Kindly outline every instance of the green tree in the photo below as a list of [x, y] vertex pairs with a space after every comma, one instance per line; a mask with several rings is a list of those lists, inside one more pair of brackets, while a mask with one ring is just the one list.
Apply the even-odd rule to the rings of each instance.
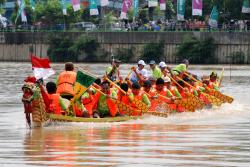
[[146, 61], [147, 62], [149, 62], [151, 60], [155, 60], [156, 62], [160, 62], [162, 59], [164, 55], [163, 56], [164, 52], [164, 41], [162, 40], [158, 43], [153, 43], [153, 42], [146, 44], [143, 48], [140, 58]]
[[97, 51], [100, 46], [98, 42], [93, 38], [88, 36], [82, 35], [76, 40], [70, 49], [71, 50], [75, 52], [75, 55], [83, 55], [84, 52], [86, 55], [85, 60], [88, 61], [96, 61], [97, 57]]
[[71, 38], [62, 34], [51, 34], [48, 39], [49, 48], [48, 49], [47, 53], [50, 59], [55, 62], [75, 61], [77, 61], [77, 57], [74, 51], [71, 47], [73, 46], [73, 42]]
[[198, 64], [202, 64], [215, 63], [215, 58], [214, 49], [215, 51], [214, 39], [210, 37], [208, 38], [203, 40], [199, 40], [193, 36], [191, 36], [187, 35], [189, 36], [185, 36], [181, 44], [177, 49], [176, 56], [181, 60], [185, 58], [190, 60], [193, 63]]

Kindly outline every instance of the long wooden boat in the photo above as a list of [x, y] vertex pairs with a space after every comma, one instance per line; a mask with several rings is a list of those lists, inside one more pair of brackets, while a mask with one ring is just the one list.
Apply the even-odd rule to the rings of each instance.
[[52, 114], [48, 114], [49, 120], [61, 122], [104, 122], [102, 123], [107, 122], [122, 122], [131, 120], [135, 120], [140, 118], [143, 116], [121, 116], [113, 117], [97, 118], [92, 118], [76, 117], [68, 116]]

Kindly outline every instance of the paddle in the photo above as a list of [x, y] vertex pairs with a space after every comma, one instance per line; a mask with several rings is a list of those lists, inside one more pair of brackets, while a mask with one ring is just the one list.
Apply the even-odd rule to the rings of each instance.
[[[211, 95], [219, 99], [223, 102], [226, 103], [224, 102], [232, 103], [234, 99], [231, 97], [227, 95], [225, 95], [220, 92], [210, 88], [209, 87], [205, 85], [206, 90], [211, 94], [209, 95]], [[203, 83], [192, 76], [186, 73], [184, 73], [184, 74], [192, 79], [197, 82], [201, 83]]]
[[[177, 104], [179, 104], [185, 108], [185, 109], [189, 111], [194, 112], [196, 108], [199, 109], [201, 109], [204, 105], [204, 103], [197, 97], [187, 92], [186, 91], [187, 98], [183, 99], [182, 99], [179, 101], [177, 101]], [[184, 91], [184, 88], [174, 79], [170, 76], [168, 76], [172, 81]]]
[[[207, 94], [203, 92], [200, 91], [200, 93], [204, 95], [208, 100], [211, 104], [218, 106], [221, 106], [222, 102], [222, 101], [215, 97]], [[196, 89], [196, 88], [187, 82], [182, 79], [178, 77], [177, 78], [182, 81], [188, 86], [194, 89]]]
[[[119, 110], [126, 111], [128, 113], [129, 117], [133, 111], [134, 111], [131, 106], [127, 105], [128, 104], [123, 103], [120, 101], [112, 97], [111, 97], [113, 101], [117, 106], [119, 109]], [[105, 96], [106, 96], [108, 95], [104, 93], [100, 90], [92, 86], [93, 90], [94, 89], [98, 92]]]
[[[137, 99], [134, 99], [133, 101], [137, 108], [143, 111], [143, 112], [147, 112], [148, 110], [148, 106], [144, 103], [141, 101]], [[125, 94], [127, 94], [125, 91], [120, 88], [120, 86], [119, 86], [106, 77], [105, 78], [105, 79], [116, 87], [122, 92]]]
[[218, 86], [220, 89], [222, 81], [224, 74], [224, 66], [223, 68], [220, 75], [218, 82]]

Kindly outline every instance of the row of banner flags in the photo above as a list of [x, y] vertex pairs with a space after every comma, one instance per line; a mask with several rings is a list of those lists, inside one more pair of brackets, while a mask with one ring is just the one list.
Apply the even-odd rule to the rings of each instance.
[[[120, 19], [127, 19], [127, 14], [130, 9], [133, 9], [133, 15], [135, 18], [138, 14], [139, 2], [139, 0], [123, 0], [120, 17]], [[99, 15], [99, 12], [97, 6], [100, 5], [101, 7], [108, 6], [109, 4], [109, 0], [88, 0], [90, 12], [90, 15]], [[67, 6], [72, 5], [74, 11], [77, 11], [81, 9], [81, 0], [60, 0], [61, 2], [62, 10], [64, 15], [67, 15]], [[186, 0], [177, 0], [177, 20], [182, 21], [186, 20], [185, 19], [185, 10]], [[203, 0], [192, 0], [192, 15], [195, 16], [202, 16]], [[17, 22], [17, 18], [21, 16], [21, 21], [23, 22], [27, 22], [27, 19], [25, 11], [25, 0], [17, 0], [17, 3], [19, 7], [17, 14], [16, 20]], [[214, 5], [211, 12], [209, 21], [209, 25], [213, 27], [217, 27], [218, 18], [219, 14], [218, 10], [217, 5]], [[250, 13], [250, 0], [244, 0], [243, 2], [242, 9], [241, 13]], [[157, 7], [158, 5], [158, 0], [148, 0], [148, 7]], [[169, 1], [167, 0], [159, 0], [160, 11], [161, 10], [166, 10], [166, 1]], [[33, 10], [35, 10], [36, 0], [29, 0], [31, 6]]]

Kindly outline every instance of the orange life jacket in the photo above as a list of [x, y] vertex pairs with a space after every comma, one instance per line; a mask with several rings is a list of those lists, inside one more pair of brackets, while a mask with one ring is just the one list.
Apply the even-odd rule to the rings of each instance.
[[[130, 103], [131, 105], [131, 106], [133, 109], [133, 113], [130, 115], [135, 116], [142, 115], [142, 110], [138, 109], [134, 102], [134, 100]], [[142, 97], [143, 91], [142, 91], [137, 95], [133, 95], [134, 97], [134, 99], [136, 99], [140, 101], [142, 101]]]
[[[111, 98], [106, 98], [106, 102], [109, 109], [110, 115], [113, 117], [115, 117], [118, 111], [118, 107], [117, 106], [113, 101]], [[95, 96], [95, 98], [93, 106], [93, 110], [96, 109], [97, 109], [98, 102], [101, 94], [100, 92], [97, 92]]]
[[[122, 91], [119, 91], [118, 96], [118, 100], [123, 103], [128, 105], [129, 106], [130, 105], [130, 101], [128, 95], [125, 95], [120, 92]], [[120, 114], [130, 114], [125, 112], [127, 111], [120, 110], [119, 109]]]
[[63, 72], [59, 75], [58, 81], [57, 92], [57, 93], [62, 94], [67, 94], [75, 96], [73, 95], [75, 94], [73, 88], [76, 81], [76, 73], [73, 71], [65, 71]]
[[82, 98], [82, 103], [87, 111], [88, 111], [89, 116], [92, 116], [93, 114], [93, 110], [94, 100], [94, 96], [90, 94], [89, 93], [89, 97], [86, 97]]
[[55, 114], [61, 114], [62, 108], [61, 110], [60, 101], [60, 95], [55, 93], [56, 94], [48, 94], [49, 102], [49, 112]]

